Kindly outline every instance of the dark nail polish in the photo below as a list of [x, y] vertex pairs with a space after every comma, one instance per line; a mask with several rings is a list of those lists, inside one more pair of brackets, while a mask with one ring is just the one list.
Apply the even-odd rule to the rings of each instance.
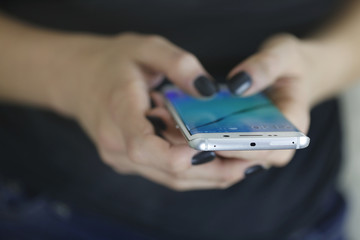
[[151, 123], [155, 129], [156, 130], [162, 130], [162, 131], [166, 130], [167, 127], [163, 120], [157, 117], [151, 116], [147, 116], [147, 118]]
[[194, 82], [195, 87], [202, 96], [209, 97], [215, 94], [218, 90], [216, 84], [206, 77], [204, 76], [199, 76]]
[[250, 167], [245, 170], [245, 177], [256, 175], [258, 173], [265, 171], [265, 168], [263, 166], [259, 165], [255, 165], [255, 166]]
[[229, 90], [235, 95], [241, 95], [252, 86], [252, 80], [250, 76], [245, 72], [240, 72], [231, 78], [227, 83]]
[[211, 161], [215, 159], [216, 156], [214, 152], [210, 151], [205, 151], [207, 152], [201, 152], [195, 155], [194, 156], [191, 161], [192, 161], [192, 165], [197, 165], [206, 163]]

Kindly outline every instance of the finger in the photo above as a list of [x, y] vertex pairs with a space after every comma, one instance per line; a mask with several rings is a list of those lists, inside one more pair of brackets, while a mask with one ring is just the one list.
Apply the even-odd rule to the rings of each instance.
[[179, 191], [199, 190], [212, 189], [220, 189], [224, 188], [224, 183], [216, 180], [215, 181], [207, 179], [203, 180], [204, 179], [196, 179], [177, 177], [161, 170], [147, 167], [143, 166], [138, 166], [138, 172], [142, 175], [149, 179], [162, 185], [164, 185], [174, 190]]
[[187, 178], [176, 175], [151, 166], [140, 165], [132, 162], [128, 160], [125, 156], [119, 156], [118, 154], [107, 152], [105, 157], [108, 159], [112, 159], [110, 164], [116, 172], [118, 172], [121, 174], [139, 174], [144, 177], [150, 180], [167, 187], [173, 190], [180, 191], [196, 190], [207, 189], [216, 189], [223, 188], [223, 183], [217, 180], [209, 179], [195, 178]]
[[295, 79], [281, 78], [267, 92], [267, 94], [269, 97], [275, 104], [290, 122], [291, 122], [302, 132], [306, 133], [310, 124], [310, 105], [306, 98], [306, 94], [299, 80]]
[[184, 137], [178, 128], [176, 128], [176, 124], [169, 112], [164, 108], [158, 107], [157, 108], [151, 109], [147, 114], [150, 116], [155, 116], [163, 121], [163, 124], [166, 125], [166, 129], [162, 129], [161, 131], [161, 135], [171, 143], [174, 144], [185, 144], [187, 143]]
[[154, 131], [155, 135], [159, 136], [160, 137], [164, 138], [163, 133], [163, 131], [165, 131], [167, 127], [163, 120], [161, 118], [154, 116], [146, 116], [147, 120], [152, 124]]
[[143, 38], [143, 42], [138, 44], [140, 45], [134, 55], [136, 61], [147, 68], [163, 74], [171, 81], [184, 91], [196, 97], [208, 97], [213, 95], [218, 91], [214, 81], [210, 80], [210, 76], [204, 69], [197, 58], [195, 56], [176, 46], [163, 37], [157, 36], [148, 36]]
[[169, 172], [179, 172], [184, 171], [192, 166], [191, 161], [192, 157], [198, 152], [191, 148], [186, 144], [180, 144], [174, 145], [163, 139], [152, 134], [147, 134], [143, 135], [128, 140], [128, 154], [130, 159], [134, 162], [140, 164], [146, 165], [150, 165]]
[[169, 125], [176, 126], [176, 124], [169, 111], [164, 107], [157, 107], [152, 109], [151, 109], [145, 113], [149, 116], [154, 116], [158, 117], [162, 119], [166, 125]]
[[210, 163], [190, 168], [189, 170], [179, 174], [170, 173], [158, 170], [159, 169], [152, 169], [142, 166], [140, 170], [141, 173], [154, 181], [164, 184], [164, 182], [169, 186], [178, 190], [207, 189], [211, 189], [218, 188], [222, 189], [227, 188], [242, 180], [246, 177], [257, 172], [259, 172], [268, 168], [265, 163], [259, 162], [248, 162], [237, 159], [227, 159], [223, 160], [218, 158]]
[[92, 128], [95, 129], [93, 138], [100, 153], [106, 152], [117, 153], [122, 154], [125, 149], [126, 144], [123, 135], [123, 133], [119, 127], [107, 113], [104, 113], [101, 118], [97, 125]]
[[186, 171], [180, 174], [183, 177], [189, 179], [202, 179], [206, 180], [217, 181], [224, 184], [226, 183], [228, 184], [233, 183], [239, 181], [244, 178], [245, 170], [249, 167], [254, 164], [254, 162], [250, 162], [239, 159], [223, 159], [217, 158], [209, 163], [203, 165], [195, 166]]
[[112, 118], [115, 123], [120, 125], [122, 130], [123, 139], [126, 139], [126, 148], [125, 150], [130, 159], [136, 163], [141, 164], [154, 166], [158, 168], [170, 171], [185, 169], [191, 166], [191, 162], [192, 156], [196, 154], [196, 151], [187, 146], [186, 144], [176, 145], [171, 144], [167, 141], [155, 135], [154, 128], [148, 119], [144, 116], [145, 112], [142, 112], [142, 107], [136, 101], [132, 104], [128, 105], [123, 102], [119, 103], [124, 105], [120, 112], [120, 108], [113, 108]]
[[287, 165], [291, 160], [295, 152], [295, 150], [262, 150], [260, 151], [222, 151], [216, 152], [216, 154], [222, 157], [229, 158], [236, 158], [251, 162], [259, 162], [264, 163], [265, 166], [277, 166], [279, 167]]
[[208, 189], [222, 189], [227, 188], [242, 180], [251, 173], [259, 172], [259, 169], [266, 169], [265, 163], [255, 162], [248, 162], [235, 159], [216, 159], [212, 162], [204, 165], [194, 166], [188, 170], [182, 173], [172, 173], [150, 166], [140, 165], [125, 159], [120, 159], [118, 154], [108, 152], [107, 157], [111, 159], [116, 159], [116, 161], [112, 160], [110, 165], [118, 172], [122, 174], [140, 174], [148, 179], [178, 191]]
[[262, 91], [274, 83], [277, 79], [286, 77], [289, 78], [293, 77], [299, 74], [298, 70], [298, 62], [297, 41], [294, 37], [286, 36], [276, 38], [276, 40], [271, 39], [269, 44], [265, 43], [265, 46], [257, 53], [247, 59], [234, 68], [229, 74], [229, 80], [227, 84], [231, 92], [237, 95], [247, 96]]
[[186, 144], [172, 144], [165, 140], [155, 135], [153, 126], [143, 114], [141, 107], [136, 102], [131, 105], [127, 105], [123, 102], [119, 102], [123, 104], [123, 110], [114, 108], [113, 118], [115, 122], [121, 125], [124, 137], [126, 140], [126, 153], [133, 162], [140, 164], [153, 166], [171, 172], [178, 171], [182, 171], [191, 167], [191, 158], [198, 152], [191, 148]]
[[165, 100], [161, 93], [154, 91], [153, 90], [150, 94], [152, 100], [153, 99], [155, 106], [160, 107], [165, 107]]

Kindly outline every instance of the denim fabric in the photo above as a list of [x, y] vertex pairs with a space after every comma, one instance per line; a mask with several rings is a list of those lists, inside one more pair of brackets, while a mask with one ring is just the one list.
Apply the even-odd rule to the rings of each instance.
[[64, 204], [52, 201], [44, 197], [36, 197], [30, 198], [19, 192], [0, 185], [0, 239], [3, 240], [56, 240], [70, 239], [85, 240], [113, 240], [118, 239], [141, 240], [149, 240], [151, 239], [119, 223], [110, 221], [99, 216], [78, 211], [74, 211]]
[[[8, 188], [0, 185], [0, 239], [4, 240], [13, 239], [19, 240], [28, 239], [54, 239], [107, 240], [118, 239], [141, 240], [148, 240], [153, 239], [142, 234], [121, 224], [104, 219], [100, 216], [86, 213], [68, 208], [66, 205], [48, 200], [44, 197], [38, 197], [30, 198], [20, 192]], [[289, 240], [346, 240], [343, 230], [346, 210], [345, 202], [340, 194], [336, 193], [328, 200], [326, 207], [328, 210], [314, 228], [302, 230], [294, 234]]]

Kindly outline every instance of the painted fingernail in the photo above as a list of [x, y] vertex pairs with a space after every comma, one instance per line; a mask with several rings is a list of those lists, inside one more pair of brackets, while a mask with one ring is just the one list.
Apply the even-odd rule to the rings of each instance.
[[147, 116], [147, 118], [151, 123], [155, 129], [156, 130], [162, 130], [162, 131], [166, 130], [167, 127], [163, 120], [160, 118], [152, 116]]
[[255, 165], [255, 166], [250, 167], [245, 170], [245, 177], [247, 177], [255, 175], [266, 170], [265, 169], [263, 166], [259, 165]]
[[197, 90], [202, 96], [209, 97], [215, 94], [218, 90], [218, 89], [215, 83], [206, 77], [204, 76], [198, 76], [194, 82], [195, 87]]
[[242, 71], [235, 75], [229, 80], [228, 79], [227, 85], [229, 89], [233, 94], [241, 96], [239, 95], [241, 95], [252, 86], [252, 80], [250, 76], [246, 72]]
[[192, 165], [197, 165], [206, 163], [211, 161], [215, 159], [216, 156], [214, 152], [210, 151], [205, 151], [207, 152], [201, 152], [195, 155], [194, 156], [191, 161], [192, 163]]

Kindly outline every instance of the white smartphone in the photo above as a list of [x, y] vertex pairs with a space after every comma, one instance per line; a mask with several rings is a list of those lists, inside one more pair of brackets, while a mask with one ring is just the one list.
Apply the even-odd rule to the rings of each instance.
[[288, 121], [273, 103], [263, 93], [248, 97], [238, 97], [231, 94], [225, 87], [221, 87], [219, 92], [213, 97], [209, 99], [196, 99], [186, 94], [174, 86], [166, 86], [162, 92], [165, 97], [167, 106], [188, 143], [190, 147], [203, 151], [244, 150], [294, 149], [300, 149], [309, 146], [310, 139], [302, 133]]

